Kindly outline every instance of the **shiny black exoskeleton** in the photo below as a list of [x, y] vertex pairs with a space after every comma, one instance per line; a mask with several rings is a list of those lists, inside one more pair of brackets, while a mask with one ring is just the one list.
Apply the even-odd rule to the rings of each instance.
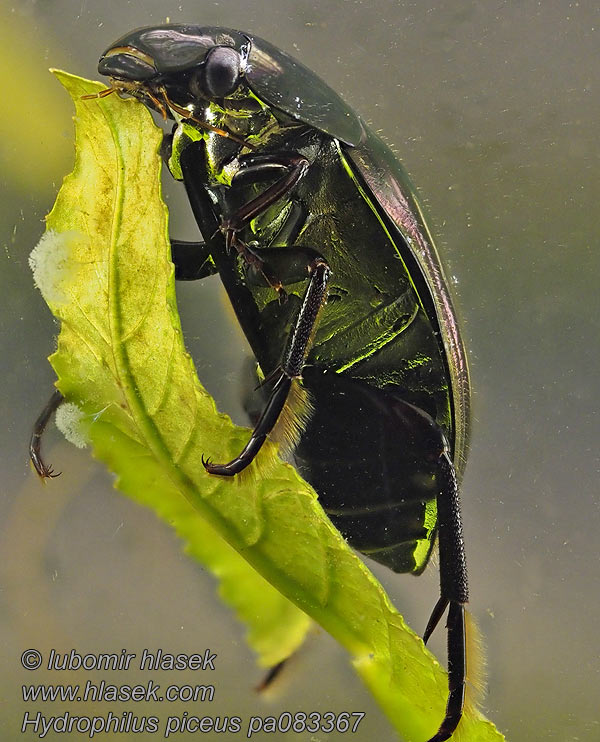
[[[464, 606], [469, 597], [458, 500], [458, 485], [466, 457], [469, 409], [469, 382], [465, 355], [437, 253], [409, 181], [393, 154], [328, 86], [299, 62], [260, 38], [233, 30], [189, 25], [166, 25], [135, 30], [111, 45], [100, 59], [99, 71], [110, 78], [109, 92], [129, 93], [176, 123], [164, 150], [172, 174], [183, 182], [205, 243], [171, 242], [177, 279], [196, 280], [218, 272], [258, 362], [266, 399], [246, 448], [230, 463], [204, 462], [211, 475], [232, 476], [249, 466], [275, 428], [283, 428], [300, 473], [313, 485], [328, 516], [356, 549], [398, 572], [420, 573], [426, 566], [436, 535], [439, 541], [441, 595], [424, 634], [426, 641], [448, 606], [449, 696], [446, 715], [432, 742], [450, 738], [462, 715], [466, 671]], [[42, 476], [50, 475], [39, 454], [39, 439], [49, 415], [59, 401], [55, 394], [46, 414], [41, 416], [32, 440], [32, 458]]]

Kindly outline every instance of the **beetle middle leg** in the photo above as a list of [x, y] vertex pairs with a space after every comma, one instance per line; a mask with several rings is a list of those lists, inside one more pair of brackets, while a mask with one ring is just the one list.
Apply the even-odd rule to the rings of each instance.
[[242, 471], [253, 461], [275, 424], [286, 403], [293, 381], [301, 376], [303, 366], [310, 347], [318, 319], [319, 312], [325, 302], [331, 271], [326, 261], [322, 257], [313, 258], [308, 267], [310, 278], [297, 317], [290, 334], [280, 365], [272, 376], [273, 388], [265, 407], [256, 424], [249, 441], [239, 455], [226, 464], [215, 464], [207, 460], [202, 459], [208, 473], [225, 476], [232, 476]]
[[[308, 160], [298, 153], [286, 154], [252, 155], [244, 159], [242, 166], [235, 178], [235, 185], [254, 184], [283, 171], [283, 175], [258, 195], [247, 201], [226, 218], [218, 218], [203, 182], [196, 175], [204, 171], [204, 144], [197, 142], [183, 150], [180, 162], [192, 209], [202, 231], [208, 235], [213, 224], [217, 223], [218, 228], [208, 240], [212, 256], [226, 288], [229, 283], [235, 283], [234, 308], [246, 327], [260, 327], [260, 318], [248, 288], [239, 283], [231, 268], [232, 262], [226, 255], [232, 248], [236, 250], [250, 271], [262, 277], [268, 285], [278, 289], [284, 285], [270, 267], [271, 259], [276, 262], [275, 254], [281, 251], [262, 248], [251, 251], [253, 259], [248, 260], [247, 245], [238, 237], [238, 233], [247, 227], [251, 221], [292, 190], [308, 167]], [[273, 382], [272, 392], [245, 448], [236, 458], [225, 464], [216, 464], [204, 460], [206, 470], [214, 475], [233, 476], [246, 468], [256, 456], [278, 419], [286, 403], [294, 379], [299, 378], [312, 342], [319, 312], [325, 301], [331, 272], [327, 263], [315, 250], [295, 248], [284, 251], [293, 266], [292, 273], [302, 272], [301, 278], [305, 279], [308, 272], [309, 281], [280, 365], [269, 379]], [[224, 240], [224, 250], [219, 249], [218, 237]], [[248, 336], [252, 344], [255, 335], [249, 331]], [[294, 265], [294, 256], [299, 258], [299, 265]], [[269, 255], [269, 263], [263, 258]]]

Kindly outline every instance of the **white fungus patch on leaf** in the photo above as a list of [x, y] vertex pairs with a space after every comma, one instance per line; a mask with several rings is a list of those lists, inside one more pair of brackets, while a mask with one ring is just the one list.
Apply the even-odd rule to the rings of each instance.
[[49, 304], [59, 305], [67, 303], [69, 299], [68, 287], [73, 281], [77, 268], [72, 258], [72, 248], [73, 244], [86, 236], [73, 231], [65, 232], [58, 232], [54, 230], [47, 230], [29, 255], [29, 265], [33, 273], [34, 283]]
[[86, 417], [84, 411], [74, 403], [63, 402], [57, 410], [55, 414], [55, 421], [58, 428], [69, 442], [79, 448], [83, 448], [89, 446], [89, 439], [86, 427]]

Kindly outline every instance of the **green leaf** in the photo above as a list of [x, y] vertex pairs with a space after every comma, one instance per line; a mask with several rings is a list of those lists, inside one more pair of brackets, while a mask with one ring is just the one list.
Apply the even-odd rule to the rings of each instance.
[[[260, 628], [253, 627], [267, 644], [262, 657], [275, 656], [274, 646], [266, 637], [267, 629], [286, 646], [282, 656], [299, 643], [306, 628], [304, 613], [315, 619], [352, 654], [354, 665], [396, 728], [407, 740], [426, 741], [435, 731], [444, 714], [448, 683], [444, 671], [393, 607], [382, 588], [328, 520], [311, 489], [290, 466], [277, 460], [274, 446], [268, 443], [248, 473], [229, 480], [205, 474], [201, 454], [227, 461], [240, 451], [250, 434], [219, 413], [201, 385], [183, 344], [175, 300], [173, 267], [169, 259], [166, 210], [160, 197], [158, 148], [161, 137], [144, 106], [132, 100], [122, 101], [116, 95], [82, 102], [79, 96], [99, 91], [100, 85], [56, 72], [76, 103], [77, 113], [76, 170], [67, 177], [47, 222], [48, 231], [33, 255], [36, 280], [52, 310], [62, 322], [57, 351], [51, 358], [62, 394], [83, 409], [85, 430], [95, 452], [117, 475], [117, 487], [174, 523], [196, 557], [207, 561], [223, 582], [223, 591], [248, 622], [255, 606], [265, 600]], [[503, 737], [475, 711], [469, 710], [460, 726], [462, 740], [499, 740]], [[218, 547], [203, 548], [204, 540], [217, 538]], [[290, 632], [283, 627], [293, 618], [295, 628]], [[254, 580], [250, 590], [244, 588], [245, 580]]]
[[[181, 356], [170, 372], [189, 376], [186, 404], [196, 404], [194, 372], [181, 344], [179, 323], [174, 303], [172, 268], [165, 242], [167, 213], [160, 199], [159, 179], [161, 163], [156, 153], [162, 137], [145, 108], [130, 100], [106, 106], [94, 100], [81, 100], [79, 96], [105, 88], [62, 73], [55, 73], [72, 95], [77, 108], [77, 155], [75, 171], [66, 178], [54, 208], [47, 220], [47, 231], [31, 258], [35, 279], [54, 314], [63, 321], [57, 352], [51, 359], [59, 377], [59, 387], [70, 403], [66, 419], [61, 407], [62, 429], [81, 446], [82, 437], [91, 439], [95, 453], [118, 475], [117, 486], [132, 498], [150, 507], [185, 539], [188, 551], [208, 567], [220, 581], [220, 594], [248, 627], [248, 643], [257, 652], [260, 664], [268, 668], [293, 653], [303, 641], [311, 620], [255, 571], [199, 514], [169, 477], [169, 470], [144, 442], [141, 419], [134, 411], [131, 395], [137, 396], [136, 381], [128, 372], [128, 361], [117, 358], [119, 312], [129, 312], [130, 322], [144, 325], [121, 349], [126, 355], [135, 342], [140, 358], [165, 352], [160, 341], [168, 336], [172, 353], [176, 343]], [[138, 286], [139, 311], [124, 305], [115, 281]], [[164, 368], [149, 365], [142, 388], [165, 388]], [[149, 288], [144, 276], [153, 276], [150, 289], [161, 293], [161, 317], [149, 307], [148, 297], [140, 297]], [[141, 237], [136, 246], [128, 241], [118, 223], [125, 217]], [[198, 388], [212, 415], [216, 414], [211, 400]], [[132, 199], [130, 179], [137, 179], [139, 188]], [[128, 192], [118, 206], [115, 202], [124, 186]], [[166, 287], [170, 285], [170, 297], [167, 304]]]

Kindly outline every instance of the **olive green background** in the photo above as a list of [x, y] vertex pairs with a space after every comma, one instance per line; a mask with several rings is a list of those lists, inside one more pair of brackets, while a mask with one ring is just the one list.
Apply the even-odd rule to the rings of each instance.
[[[598, 398], [600, 298], [598, 138], [600, 13], [594, 3], [534, 2], [509, 3], [271, 0], [241, 2], [22, 0], [16, 5], [0, 1], [0, 53], [3, 105], [0, 140], [2, 431], [3, 460], [0, 503], [0, 737], [9, 740], [36, 738], [18, 733], [24, 710], [53, 715], [64, 710], [60, 704], [22, 704], [21, 683], [99, 681], [126, 683], [213, 682], [217, 693], [212, 705], [126, 706], [139, 714], [274, 715], [284, 711], [367, 711], [354, 740], [392, 740], [396, 738], [332, 640], [319, 631], [289, 669], [275, 698], [260, 700], [251, 688], [262, 677], [244, 643], [243, 630], [215, 597], [213, 579], [185, 556], [170, 529], [111, 489], [111, 477], [84, 451], [75, 450], [52, 429], [46, 451], [63, 476], [43, 487], [28, 468], [26, 446], [32, 422], [51, 391], [53, 374], [46, 360], [58, 330], [31, 279], [26, 258], [43, 231], [42, 219], [72, 161], [71, 111], [66, 95], [46, 70], [51, 65], [94, 78], [98, 54], [118, 36], [136, 26], [170, 20], [236, 27], [262, 36], [303, 60], [343, 95], [398, 151], [426, 202], [463, 323], [474, 386], [474, 431], [462, 496], [473, 610], [486, 638], [489, 672], [485, 709], [511, 740], [599, 740], [599, 581]], [[202, 379], [226, 410], [243, 422], [238, 400], [245, 347], [225, 308], [216, 279], [179, 290], [184, 327]], [[192, 653], [210, 647], [219, 657], [209, 678], [190, 674], [25, 672], [20, 665], [20, 653], [29, 647], [86, 652], [155, 649]], [[376, 569], [397, 606], [420, 631], [436, 598], [437, 575], [434, 567], [418, 580]], [[196, 233], [182, 189], [165, 180], [175, 237], [193, 239]], [[105, 704], [79, 704], [73, 712], [93, 715], [124, 710]], [[343, 740], [352, 735], [319, 734], [315, 740]], [[443, 656], [444, 638], [441, 630], [433, 645]]]

